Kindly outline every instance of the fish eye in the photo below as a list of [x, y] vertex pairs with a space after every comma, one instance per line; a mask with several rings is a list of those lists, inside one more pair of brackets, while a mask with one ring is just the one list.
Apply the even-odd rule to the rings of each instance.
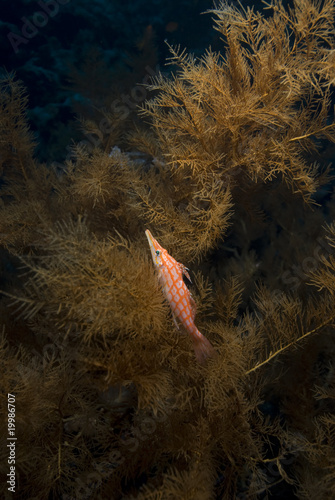
[[156, 250], [156, 255], [159, 256], [160, 255], [160, 251], [158, 250]]

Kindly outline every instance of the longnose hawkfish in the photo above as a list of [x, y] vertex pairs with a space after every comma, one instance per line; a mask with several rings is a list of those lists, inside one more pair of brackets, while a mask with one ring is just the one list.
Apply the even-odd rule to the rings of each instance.
[[209, 357], [214, 355], [216, 352], [211, 344], [208, 340], [197, 328], [194, 321], [196, 310], [195, 302], [190, 292], [183, 281], [183, 273], [187, 278], [191, 282], [187, 268], [182, 264], [178, 262], [155, 240], [148, 229], [145, 232], [148, 240], [154, 264], [165, 296], [171, 308], [174, 321], [179, 329], [176, 317], [181, 323], [192, 338], [195, 354], [198, 361], [202, 363]]

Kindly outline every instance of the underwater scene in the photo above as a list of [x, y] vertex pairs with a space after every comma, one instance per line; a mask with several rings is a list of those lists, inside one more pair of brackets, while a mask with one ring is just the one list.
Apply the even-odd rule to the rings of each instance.
[[335, 126], [335, 0], [269, 0], [265, 1], [159, 0], [1, 0], [0, 141], [0, 370], [1, 398], [0, 497], [5, 500], [255, 500], [273, 499], [330, 500], [335, 498]]

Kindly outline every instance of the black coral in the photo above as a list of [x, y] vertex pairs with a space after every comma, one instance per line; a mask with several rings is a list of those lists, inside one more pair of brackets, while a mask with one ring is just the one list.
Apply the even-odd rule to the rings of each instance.
[[[296, 0], [288, 10], [274, 0], [265, 15], [248, 8], [221, 3], [213, 10], [215, 26], [224, 41], [221, 54], [209, 50], [199, 59], [171, 47], [171, 61], [177, 69], [174, 75], [154, 78], [150, 86], [156, 95], [141, 109], [145, 119], [120, 139], [117, 120], [91, 149], [76, 145], [61, 173], [35, 161], [25, 114], [26, 96], [12, 77], [2, 83], [0, 114], [2, 173], [0, 216], [3, 276], [1, 310], [3, 333], [0, 344], [2, 394], [15, 393], [20, 437], [16, 468], [19, 494], [26, 498], [209, 498], [282, 498], [298, 494], [299, 498], [334, 497], [334, 317], [334, 226], [325, 237], [322, 225], [334, 215], [334, 199], [319, 187], [329, 179], [321, 154], [335, 139], [331, 104], [334, 79], [334, 1]], [[177, 332], [153, 269], [144, 230], [149, 228], [171, 255], [190, 268], [192, 293], [197, 304], [197, 324], [219, 354], [202, 367], [196, 362], [189, 339]], [[1, 462], [2, 485], [6, 483], [6, 456]], [[89, 119], [84, 126], [92, 133], [99, 128]], [[8, 432], [2, 418], [3, 441]], [[113, 119], [107, 111], [94, 113]]]

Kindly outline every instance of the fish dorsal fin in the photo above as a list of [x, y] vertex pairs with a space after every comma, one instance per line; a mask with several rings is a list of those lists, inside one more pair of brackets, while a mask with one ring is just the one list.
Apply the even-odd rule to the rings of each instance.
[[189, 298], [191, 307], [192, 317], [193, 321], [194, 321], [196, 313], [196, 305], [195, 301], [192, 296], [190, 292]]
[[190, 282], [191, 284], [192, 282], [192, 281], [188, 272], [188, 268], [182, 264], [180, 263], [179, 262], [179, 266], [182, 272]]
[[[196, 304], [193, 298], [191, 293], [188, 289], [186, 286], [190, 302], [192, 317], [193, 321], [194, 321], [196, 313]], [[188, 268], [182, 264], [180, 263], [178, 263], [181, 271], [183, 275], [185, 275], [188, 280], [192, 283], [192, 281], [188, 272]]]

